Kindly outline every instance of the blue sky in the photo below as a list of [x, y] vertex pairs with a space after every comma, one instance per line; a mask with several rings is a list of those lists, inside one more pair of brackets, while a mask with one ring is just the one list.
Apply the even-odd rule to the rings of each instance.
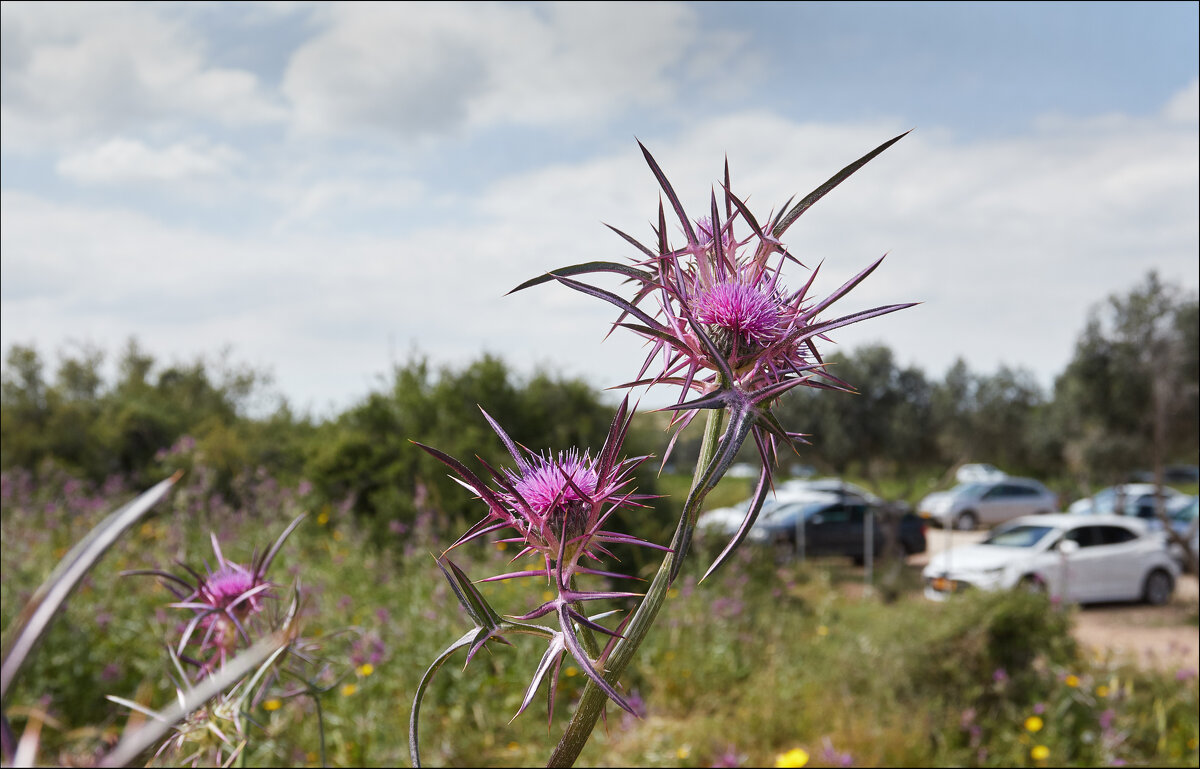
[[34, 343], [48, 356], [87, 343], [115, 352], [131, 335], [166, 362], [231, 348], [233, 357], [267, 367], [293, 404], [323, 413], [352, 403], [413, 348], [453, 366], [489, 351], [527, 372], [540, 365], [605, 386], [626, 380], [641, 357], [637, 341], [606, 332], [609, 306], [552, 286], [505, 298], [512, 285], [562, 264], [632, 255], [602, 222], [648, 238], [658, 192], [634, 140], [645, 142], [698, 217], [728, 155], [735, 189], [761, 213], [813, 188], [844, 165], [899, 132], [912, 133], [806, 214], [786, 243], [808, 265], [822, 264], [816, 285], [829, 291], [885, 252], [884, 265], [838, 306], [847, 311], [907, 300], [924, 304], [834, 336], [843, 349], [880, 340], [936, 378], [960, 355], [981, 372], [1005, 364], [1029, 369], [1044, 386], [1064, 367], [1090, 306], [1139, 282], [1150, 268], [1194, 291], [1200, 262], [1197, 3], [1174, 3], [414, 4], [102, 4], [4, 3], [0, 139], [0, 344]]

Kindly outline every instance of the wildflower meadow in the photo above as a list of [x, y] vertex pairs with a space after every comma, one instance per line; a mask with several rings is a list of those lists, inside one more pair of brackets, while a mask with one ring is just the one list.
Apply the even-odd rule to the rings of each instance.
[[[661, 192], [648, 241], [611, 228], [627, 260], [546, 266], [542, 276], [514, 276], [512, 302], [538, 291], [577, 291], [612, 307], [611, 332], [642, 338], [646, 351], [612, 387], [629, 391], [615, 406], [550, 379], [507, 388], [503, 367], [487, 360], [459, 380], [432, 381], [421, 363], [398, 371], [391, 392], [340, 418], [337, 434], [293, 426], [316, 448], [301, 462], [276, 424], [168, 436], [148, 388], [109, 418], [138, 460], [110, 466], [79, 448], [76, 462], [6, 463], [2, 478], [5, 765], [472, 766], [1023, 766], [1196, 765], [1200, 734], [1196, 670], [1148, 668], [1076, 641], [1071, 628], [1078, 609], [1028, 592], [962, 595], [940, 604], [924, 600], [917, 571], [896, 562], [886, 588], [848, 589], [863, 573], [839, 561], [786, 559], [745, 539], [772, 490], [823, 436], [787, 419], [799, 391], [808, 405], [875, 386], [831, 365], [826, 347], [840, 328], [910, 309], [919, 296], [869, 308], [854, 306], [855, 288], [888, 266], [881, 256], [856, 262], [850, 279], [825, 296], [813, 290], [819, 265], [787, 249], [785, 236], [814, 205], [904, 136], [883, 143], [804, 196], [755, 212], [726, 161], [699, 216], [687, 213], [666, 172], [645, 146], [646, 180]], [[725, 540], [696, 532], [700, 511], [750, 498], [738, 531]], [[672, 404], [652, 415], [639, 411], [638, 391], [669, 392]], [[757, 478], [726, 477], [732, 467], [749, 459]]]

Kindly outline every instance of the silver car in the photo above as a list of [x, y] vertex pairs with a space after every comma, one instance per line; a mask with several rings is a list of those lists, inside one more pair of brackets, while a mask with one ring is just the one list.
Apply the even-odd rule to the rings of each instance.
[[972, 530], [982, 525], [991, 526], [1025, 515], [1050, 513], [1056, 511], [1058, 504], [1057, 496], [1036, 480], [1008, 477], [994, 481], [963, 484], [945, 492], [936, 492], [926, 496], [918, 505], [918, 514], [945, 528], [951, 527], [962, 530]]
[[1180, 569], [1166, 551], [1160, 535], [1148, 531], [1143, 521], [1125, 516], [1054, 514], [1017, 519], [996, 529], [982, 542], [933, 555], [923, 573], [926, 597], [939, 601], [951, 594], [973, 588], [993, 590], [1019, 587], [1048, 592], [1050, 596], [1081, 603], [1142, 600], [1157, 606], [1170, 601]]

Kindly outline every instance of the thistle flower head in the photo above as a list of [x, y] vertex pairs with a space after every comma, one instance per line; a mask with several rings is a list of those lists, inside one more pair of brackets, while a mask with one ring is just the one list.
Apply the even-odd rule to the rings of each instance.
[[[706, 217], [691, 220], [667, 177], [644, 145], [642, 152], [680, 226], [684, 241], [670, 242], [665, 206], [660, 202], [653, 246], [643, 244], [620, 230], [612, 229], [640, 252], [630, 264], [595, 262], [565, 267], [521, 284], [514, 291], [553, 280], [611, 303], [621, 310], [615, 324], [644, 337], [649, 351], [636, 377], [621, 387], [669, 385], [679, 387], [678, 401], [671, 408], [677, 437], [701, 409], [723, 409], [729, 416], [729, 426], [706, 477], [719, 480], [747, 437], [753, 435], [762, 460], [761, 488], [769, 484], [778, 441], [792, 446], [805, 436], [784, 430], [770, 411], [778, 396], [798, 385], [847, 390], [853, 389], [827, 370], [816, 345], [835, 329], [911, 306], [898, 303], [828, 319], [827, 310], [878, 267], [882, 257], [823, 299], [810, 294], [817, 269], [788, 290], [784, 284], [784, 269], [802, 266], [780, 239], [810, 206], [901, 137], [896, 137], [849, 165], [794, 205], [787, 203], [760, 221], [733, 191], [726, 162], [720, 203], [714, 190]], [[617, 273], [634, 285], [632, 296], [622, 296], [576, 279], [580, 275], [602, 272]], [[758, 510], [753, 507], [739, 535], [743, 535]], [[665, 463], [675, 439], [664, 454]]]
[[[230, 653], [241, 643], [249, 644], [251, 640], [250, 625], [253, 618], [264, 610], [267, 601], [278, 598], [272, 590], [277, 586], [267, 578], [266, 573], [283, 543], [305, 517], [301, 515], [292, 522], [265, 553], [253, 555], [249, 568], [226, 558], [215, 534], [210, 535], [216, 566], [210, 568], [206, 563], [203, 574], [183, 563], [177, 564], [186, 572], [184, 576], [161, 570], [136, 570], [121, 572], [125, 575], [139, 574], [157, 576], [178, 599], [169, 606], [192, 612], [177, 645], [177, 653], [181, 659], [199, 667], [199, 677], [203, 677], [225, 661]], [[184, 653], [190, 644], [195, 647], [188, 657]]]
[[[451, 545], [451, 549], [479, 537], [508, 529], [515, 530], [516, 536], [505, 541], [524, 545], [514, 560], [529, 555], [536, 555], [539, 567], [496, 575], [479, 581], [484, 582], [523, 577], [546, 578], [554, 592], [540, 607], [514, 619], [524, 621], [554, 614], [560, 626], [520, 710], [526, 709], [535, 686], [551, 670], [558, 671], [563, 655], [570, 653], [587, 675], [624, 709], [630, 707], [602, 677], [601, 658], [588, 653], [577, 634], [577, 625], [614, 637], [619, 634], [582, 613], [582, 601], [635, 597], [635, 592], [581, 589], [577, 584], [577, 576], [627, 577], [621, 574], [598, 570], [586, 564], [611, 555], [606, 546], [617, 543], [667, 549], [606, 526], [613, 513], [622, 508], [643, 507], [648, 495], [638, 495], [630, 487], [635, 469], [649, 457], [618, 458], [632, 418], [627, 398], [618, 409], [603, 447], [596, 455], [571, 449], [555, 454], [534, 452], [514, 442], [497, 422], [482, 412], [515, 461], [515, 467], [498, 470], [483, 463], [493, 485], [488, 485], [461, 462], [432, 447], [416, 444], [455, 471], [462, 483], [488, 505], [488, 514]], [[441, 566], [463, 595], [473, 591], [457, 568], [447, 562]]]
[[524, 545], [517, 557], [538, 552], [546, 568], [507, 576], [544, 576], [565, 590], [575, 574], [593, 572], [579, 563], [585, 558], [596, 562], [606, 553], [605, 543], [650, 544], [604, 527], [613, 513], [624, 507], [642, 507], [646, 497], [630, 490], [634, 470], [649, 457], [618, 459], [632, 416], [627, 401], [619, 407], [602, 450], [596, 455], [574, 448], [556, 453], [537, 453], [513, 441], [499, 424], [486, 413], [482, 413], [514, 459], [515, 467], [499, 470], [483, 463], [494, 485], [489, 486], [462, 463], [431, 447], [416, 444], [453, 469], [466, 487], [474, 491], [489, 507], [488, 515], [453, 544], [452, 548], [481, 536], [506, 529], [515, 530], [517, 536], [509, 540]]

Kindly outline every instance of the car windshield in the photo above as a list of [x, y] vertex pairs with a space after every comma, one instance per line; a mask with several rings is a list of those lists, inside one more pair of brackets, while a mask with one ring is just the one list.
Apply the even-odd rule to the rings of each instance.
[[1193, 498], [1190, 504], [1172, 514], [1172, 519], [1177, 522], [1184, 523], [1188, 523], [1197, 518], [1200, 513], [1200, 498]]
[[989, 484], [977, 483], [968, 483], [966, 484], [961, 484], [953, 488], [950, 493], [957, 497], [973, 498], [978, 496], [991, 486]]
[[829, 503], [825, 501], [817, 502], [783, 503], [778, 504], [772, 509], [763, 509], [759, 519], [765, 522], [777, 522], [785, 520], [795, 520], [799, 511], [803, 511], [803, 516], [805, 520], [828, 507]]
[[1021, 525], [993, 532], [980, 544], [1008, 547], [1032, 547], [1044, 538], [1053, 528], [1048, 526], [1026, 525]]

